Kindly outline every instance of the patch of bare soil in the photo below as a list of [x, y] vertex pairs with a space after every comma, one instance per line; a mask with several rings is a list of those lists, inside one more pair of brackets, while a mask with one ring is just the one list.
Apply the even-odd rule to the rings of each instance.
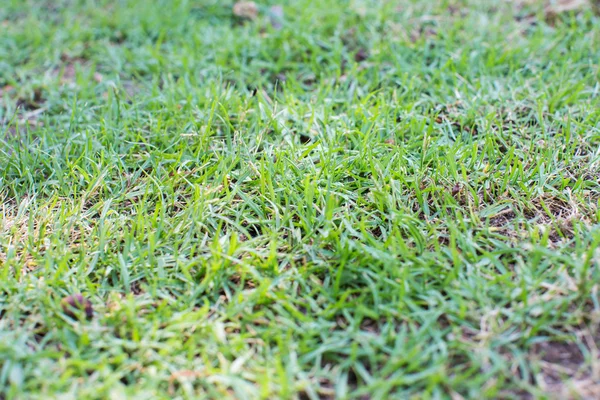
[[[590, 214], [591, 210], [584, 209], [582, 204], [578, 204], [574, 199], [565, 200], [551, 194], [547, 194], [534, 199], [530, 203], [527, 208], [519, 211], [523, 217], [519, 219], [517, 214], [513, 208], [509, 208], [495, 215], [489, 219], [489, 225], [495, 231], [508, 236], [518, 237], [521, 231], [525, 230], [527, 224], [537, 226], [542, 233], [548, 232], [548, 237], [551, 245], [557, 245], [560, 243], [573, 238], [577, 223], [590, 224]], [[590, 204], [594, 204], [594, 198], [590, 192]]]
[[[53, 75], [60, 77], [61, 84], [66, 85], [75, 85], [78, 71], [87, 73], [91, 73], [91, 64], [88, 59], [81, 57], [73, 57], [63, 54], [61, 58], [61, 64], [53, 70]], [[95, 82], [100, 83], [103, 81], [103, 75], [94, 70], [92, 77]]]
[[[574, 342], [554, 341], [550, 341], [537, 344], [531, 349], [531, 359], [537, 359], [541, 368], [541, 374], [536, 379], [539, 386], [554, 399], [572, 399], [576, 398], [591, 399], [600, 399], [600, 376], [598, 376], [598, 368], [600, 361], [598, 357], [598, 350], [595, 344], [589, 343], [584, 346]], [[587, 362], [584, 352], [588, 353], [592, 356], [591, 365]]]
[[18, 111], [12, 115], [5, 115], [3, 119], [0, 119], [0, 140], [17, 137], [29, 129], [40, 127], [44, 125], [40, 118], [46, 109], [44, 106], [45, 100], [44, 91], [40, 88], [36, 88], [32, 91], [28, 93], [21, 93], [14, 87], [10, 85], [6, 85], [0, 89], [0, 107], [4, 101], [10, 99], [14, 99]]

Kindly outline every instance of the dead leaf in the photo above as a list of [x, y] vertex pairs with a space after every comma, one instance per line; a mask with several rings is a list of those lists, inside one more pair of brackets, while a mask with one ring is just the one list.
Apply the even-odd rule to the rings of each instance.
[[271, 26], [276, 30], [280, 30], [283, 26], [284, 18], [284, 11], [283, 6], [279, 5], [275, 5], [271, 7], [270, 8], [269, 10]]
[[453, 197], [460, 193], [461, 189], [460, 183], [459, 185], [457, 182], [452, 189], [451, 193]]
[[255, 20], [257, 17], [259, 12], [258, 7], [255, 2], [251, 1], [240, 1], [235, 3], [233, 7], [233, 14], [238, 17], [251, 20]]
[[363, 48], [361, 48], [355, 53], [354, 58], [355, 62], [362, 62], [368, 59], [369, 58], [369, 54], [367, 50]]
[[76, 64], [74, 63], [70, 63], [66, 65], [65, 64], [62, 74], [61, 79], [61, 83], [70, 83], [74, 81], [76, 77], [77, 73]]
[[81, 294], [77, 294], [65, 297], [61, 302], [61, 305], [65, 314], [71, 318], [77, 318], [78, 314], [83, 311], [87, 319], [91, 319], [93, 316], [93, 310], [91, 302], [87, 299]]

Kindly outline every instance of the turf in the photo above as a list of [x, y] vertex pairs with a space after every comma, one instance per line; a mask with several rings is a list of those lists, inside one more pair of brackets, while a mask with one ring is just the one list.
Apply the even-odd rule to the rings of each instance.
[[[275, 2], [260, 2], [257, 19], [235, 17], [230, 0], [2, 0], [0, 16], [0, 399], [97, 398], [324, 399], [597, 398], [600, 394], [600, 307], [598, 296], [600, 277], [600, 19], [590, 6], [554, 14], [541, 2], [302, 0], [283, 1], [283, 17]], [[90, 301], [94, 316], [68, 306], [79, 292]]]

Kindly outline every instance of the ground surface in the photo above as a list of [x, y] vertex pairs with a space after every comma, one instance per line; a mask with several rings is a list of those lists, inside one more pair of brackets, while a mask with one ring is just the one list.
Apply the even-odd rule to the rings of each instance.
[[[292, 0], [272, 9], [274, 2], [235, 12], [251, 19], [234, 16], [231, 1], [203, 0], [42, 1], [3, 0], [0, 11], [0, 393], [2, 399], [95, 398], [375, 398], [598, 398], [600, 391], [599, 217], [600, 181], [600, 19], [584, 1], [565, 11], [564, 1], [551, 7], [539, 2]], [[60, 301], [81, 292], [94, 308], [91, 320]]]

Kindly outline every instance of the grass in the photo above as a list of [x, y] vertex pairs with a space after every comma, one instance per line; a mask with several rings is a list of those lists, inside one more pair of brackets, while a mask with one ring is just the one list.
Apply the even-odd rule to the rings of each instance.
[[[588, 7], [552, 16], [541, 2], [294, 0], [283, 3], [284, 19], [272, 24], [274, 2], [260, 2], [256, 20], [241, 20], [232, 14], [232, 1], [202, 0], [4, 0], [0, 13], [0, 353], [0, 399], [95, 398], [377, 399], [396, 398], [595, 398], [600, 395], [600, 305], [598, 295], [600, 279], [600, 18]], [[64, 298], [81, 292], [93, 305], [93, 319], [64, 308]]]

